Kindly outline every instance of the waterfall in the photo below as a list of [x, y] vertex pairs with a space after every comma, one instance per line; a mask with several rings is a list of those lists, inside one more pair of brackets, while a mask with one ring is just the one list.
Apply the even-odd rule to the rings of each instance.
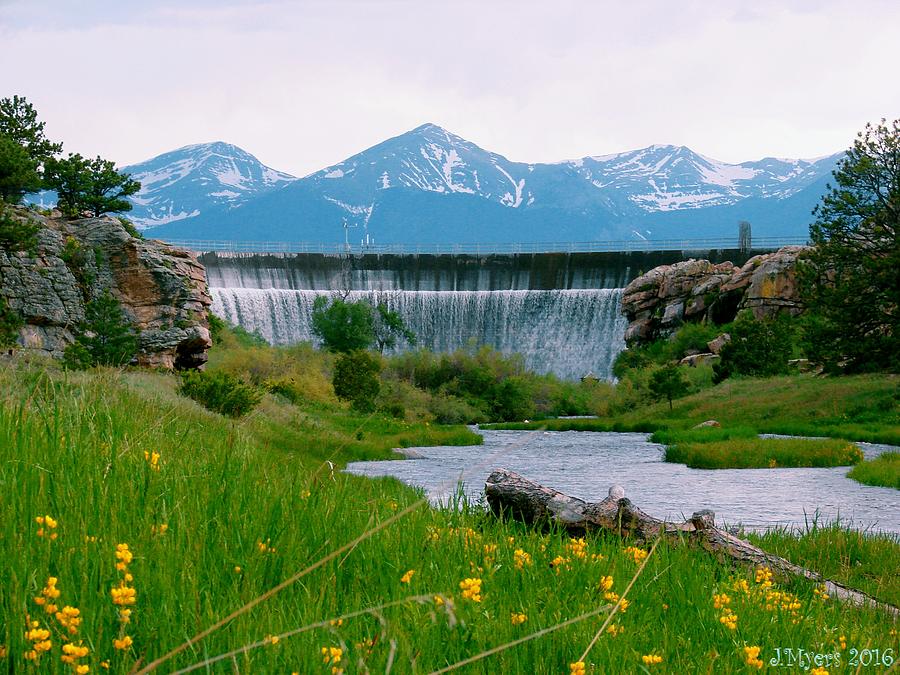
[[[417, 336], [418, 345], [438, 352], [451, 351], [467, 345], [471, 341], [492, 346], [505, 353], [521, 352], [528, 367], [537, 372], [551, 372], [565, 379], [576, 379], [590, 372], [600, 379], [612, 379], [612, 362], [624, 346], [625, 319], [620, 308], [622, 289], [459, 291], [350, 291], [348, 300], [368, 299], [374, 303], [382, 302], [400, 314], [406, 324]], [[232, 323], [260, 334], [272, 344], [287, 344], [314, 340], [311, 330], [312, 305], [316, 297], [328, 292], [309, 290], [238, 288], [212, 288], [213, 312]]]

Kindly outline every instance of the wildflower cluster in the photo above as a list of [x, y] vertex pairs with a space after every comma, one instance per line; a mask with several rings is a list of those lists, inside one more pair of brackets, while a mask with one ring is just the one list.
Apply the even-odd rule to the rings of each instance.
[[39, 596], [34, 598], [34, 602], [39, 606], [43, 606], [46, 613], [52, 615], [58, 611], [58, 607], [54, 601], [58, 599], [61, 591], [57, 588], [58, 578], [50, 576], [47, 581]]
[[577, 661], [569, 664], [570, 675], [585, 675], [585, 665], [583, 661]]
[[569, 570], [569, 565], [570, 559], [566, 557], [561, 556], [557, 555], [554, 559], [550, 561], [550, 566], [555, 569], [557, 573], [561, 570]]
[[607, 633], [613, 638], [620, 634], [624, 632], [624, 627], [620, 624], [614, 623], [607, 626]]
[[401, 577], [400, 582], [404, 584], [408, 584], [411, 582], [416, 570], [410, 569]]
[[587, 558], [587, 545], [584, 538], [570, 538], [569, 542], [566, 545], [566, 549], [571, 556], [576, 558], [583, 559]]
[[270, 538], [267, 538], [264, 543], [261, 539], [257, 541], [256, 545], [258, 550], [263, 554], [272, 554], [276, 553], [276, 548], [273, 546], [271, 544]]
[[636, 564], [640, 564], [648, 555], [648, 552], [645, 550], [634, 546], [630, 546], [626, 548], [625, 547], [624, 552], [627, 556], [632, 558]]
[[643, 655], [641, 658], [643, 663], [648, 666], [658, 664], [662, 662], [663, 658], [656, 654], [652, 654]]
[[150, 528], [152, 534], [158, 536], [162, 536], [166, 534], [168, 530], [169, 524], [163, 523], [158, 525], [152, 524]]
[[480, 578], [467, 578], [459, 583], [463, 598], [469, 599], [475, 602], [482, 602], [481, 585], [482, 582]]
[[522, 549], [516, 549], [514, 552], [514, 562], [516, 569], [520, 570], [524, 569], [524, 567], [532, 565], [532, 558], [530, 554]]
[[133, 559], [133, 553], [125, 542], [117, 545], [115, 554], [116, 558], [116, 568], [122, 575], [118, 585], [111, 588], [112, 603], [118, 608], [118, 619], [121, 625], [120, 636], [112, 641], [116, 650], [127, 650], [133, 643], [132, 638], [126, 634], [126, 625], [131, 622], [132, 607], [136, 602], [136, 591], [134, 587], [129, 585], [133, 582], [133, 577], [129, 570], [129, 565]]
[[610, 591], [613, 585], [614, 581], [612, 576], [607, 575], [601, 577], [598, 586], [599, 590], [604, 593]]
[[733, 612], [733, 610], [729, 608], [725, 608], [718, 620], [728, 629], [733, 631], [737, 629], [737, 624], [738, 618], [737, 614]]
[[332, 665], [332, 675], [341, 675], [344, 671], [336, 665], [342, 661], [343, 651], [340, 647], [321, 647], [321, 654], [323, 658], [323, 662], [327, 665]]
[[745, 661], [747, 665], [759, 669], [763, 668], [764, 664], [762, 660], [758, 658], [761, 650], [760, 646], [746, 646], [744, 649]]
[[36, 533], [38, 537], [45, 537], [50, 540], [55, 540], [57, 537], [57, 532], [53, 531], [58, 527], [58, 521], [48, 515], [43, 516], [36, 516], [35, 521], [39, 527]]
[[85, 658], [89, 654], [89, 649], [81, 644], [67, 643], [62, 646], [63, 655], [61, 657], [62, 662], [69, 664], [77, 675], [86, 675], [91, 670], [88, 665], [78, 663], [79, 659]]
[[55, 613], [55, 617], [62, 627], [72, 635], [76, 634], [82, 621], [79, 609], [71, 606], [65, 606], [62, 610]]
[[827, 593], [827, 589], [825, 585], [817, 586], [813, 591], [815, 596], [819, 598], [823, 601], [829, 600], [829, 594]]
[[521, 613], [512, 612], [511, 615], [511, 625], [518, 625], [524, 623], [527, 619], [527, 614], [519, 612]]
[[52, 642], [50, 639], [50, 631], [40, 627], [39, 621], [32, 621], [28, 630], [25, 634], [25, 639], [31, 643], [31, 649], [26, 652], [24, 656], [26, 660], [35, 661], [39, 661], [44, 652], [48, 652], [52, 647]]
[[770, 569], [766, 567], [756, 569], [755, 582], [763, 588], [769, 588], [775, 585], [773, 581], [772, 582], [773, 575]]

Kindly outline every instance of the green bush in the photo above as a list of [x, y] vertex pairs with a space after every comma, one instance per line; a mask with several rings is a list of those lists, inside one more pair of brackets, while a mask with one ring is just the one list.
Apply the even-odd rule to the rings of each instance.
[[261, 392], [256, 388], [246, 384], [241, 380], [225, 372], [219, 371], [208, 372], [188, 371], [183, 374], [179, 391], [182, 394], [196, 401], [211, 411], [235, 418], [240, 417], [250, 412], [261, 401]]
[[5, 299], [0, 296], [0, 348], [7, 349], [15, 345], [19, 335], [20, 330], [25, 323], [20, 313], [8, 307]]
[[718, 383], [733, 375], [764, 377], [787, 374], [789, 369], [788, 364], [794, 350], [794, 327], [790, 319], [783, 315], [773, 319], [756, 320], [747, 312], [741, 314], [731, 328], [732, 339], [723, 348], [720, 353], [720, 359], [714, 366], [714, 382]]
[[37, 234], [40, 227], [26, 219], [18, 219], [0, 205], [0, 248], [9, 251], [34, 251], [38, 245]]
[[374, 355], [362, 349], [340, 354], [335, 360], [333, 377], [332, 381], [336, 395], [341, 399], [350, 401], [352, 407], [359, 412], [371, 412], [375, 410], [375, 401], [380, 389], [379, 374], [382, 368], [381, 361]]
[[64, 363], [68, 368], [82, 369], [98, 365], [118, 367], [130, 363], [137, 350], [137, 339], [117, 300], [108, 291], [85, 306], [85, 320], [80, 326], [76, 340], [65, 349]]

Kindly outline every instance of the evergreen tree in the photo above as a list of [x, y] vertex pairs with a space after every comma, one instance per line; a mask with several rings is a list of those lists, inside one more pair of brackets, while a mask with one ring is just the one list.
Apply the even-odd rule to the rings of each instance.
[[46, 163], [46, 185], [57, 192], [59, 208], [69, 216], [78, 216], [85, 210], [95, 217], [112, 212], [129, 211], [133, 205], [124, 198], [139, 192], [141, 185], [127, 174], [122, 174], [117, 171], [113, 162], [97, 157], [91, 160], [86, 159], [77, 153], [70, 153], [66, 159], [49, 159]]
[[38, 164], [29, 155], [25, 149], [8, 136], [0, 133], [0, 199], [13, 204], [18, 203], [26, 193], [38, 191], [41, 187], [41, 179], [38, 173]]
[[85, 320], [81, 327], [81, 332], [65, 352], [65, 362], [69, 367], [80, 368], [101, 365], [118, 367], [129, 363], [137, 351], [137, 341], [130, 324], [124, 314], [118, 301], [108, 291], [85, 306]]
[[10, 308], [7, 304], [6, 299], [0, 296], [0, 348], [7, 349], [16, 345], [20, 329], [24, 325], [24, 321], [20, 313]]
[[654, 371], [651, 377], [648, 385], [651, 392], [658, 399], [668, 399], [671, 411], [673, 408], [673, 399], [684, 396], [689, 391], [689, 383], [681, 372], [679, 368], [676, 364], [669, 364]]
[[26, 98], [16, 95], [11, 98], [0, 98], [0, 136], [5, 136], [24, 149], [28, 157], [33, 160], [38, 167], [49, 158], [62, 151], [62, 144], [50, 142], [44, 135], [45, 122], [39, 122], [34, 107], [28, 102]]
[[858, 372], [880, 370], [900, 371], [900, 228], [900, 119], [889, 124], [883, 119], [879, 125], [869, 125], [861, 132], [834, 172], [836, 186], [831, 186], [814, 212], [816, 219], [809, 229], [814, 247], [801, 269], [801, 286], [808, 311], [804, 329], [804, 346], [811, 361], [821, 364], [829, 371]]

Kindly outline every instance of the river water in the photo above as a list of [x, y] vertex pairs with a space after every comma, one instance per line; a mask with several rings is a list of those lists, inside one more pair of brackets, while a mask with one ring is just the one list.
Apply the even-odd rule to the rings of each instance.
[[[494, 468], [507, 468], [534, 481], [588, 501], [598, 501], [605, 497], [611, 484], [621, 485], [634, 504], [649, 514], [662, 519], [680, 520], [703, 508], [715, 510], [717, 524], [761, 530], [777, 526], [800, 527], [818, 517], [819, 523], [839, 520], [856, 528], [900, 533], [900, 493], [895, 489], [862, 485], [845, 477], [849, 467], [718, 470], [700, 470], [663, 462], [664, 446], [649, 442], [647, 433], [483, 431], [484, 446], [414, 448], [403, 451], [409, 458], [400, 460], [350, 463], [346, 472], [372, 477], [391, 476], [423, 490], [434, 503], [447, 502], [456, 491], [461, 476], [463, 493], [472, 501], [482, 501], [485, 480]], [[892, 448], [859, 443], [868, 459]]]

